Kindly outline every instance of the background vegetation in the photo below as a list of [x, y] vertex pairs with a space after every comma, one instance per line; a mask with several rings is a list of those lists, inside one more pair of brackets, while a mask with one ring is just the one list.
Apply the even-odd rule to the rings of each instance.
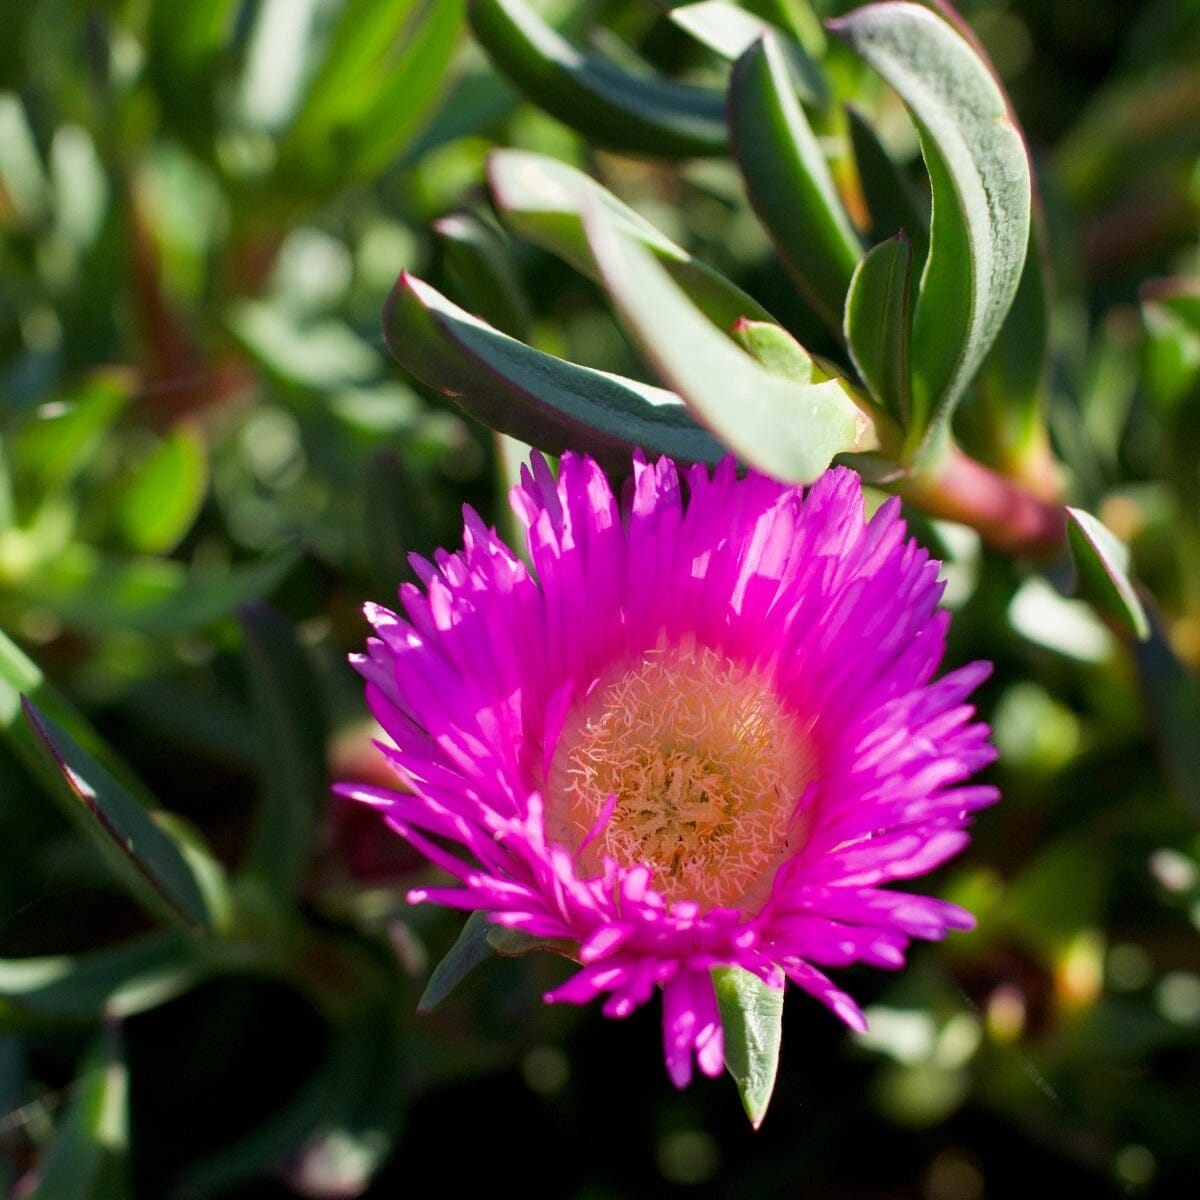
[[[379, 326], [385, 299], [403, 268], [545, 352], [650, 380], [594, 283], [495, 221], [484, 160], [497, 145], [536, 151], [585, 169], [693, 254], [738, 282], [817, 352], [836, 347], [791, 287], [726, 158], [672, 160], [611, 154], [519, 96], [474, 43], [459, 0], [8, 0], [0, 6], [0, 1008], [0, 1191], [43, 1196], [392, 1196], [432, 1175], [457, 1193], [507, 1182], [528, 1194], [882, 1197], [970, 1200], [1056, 1186], [1099, 1195], [1183, 1195], [1194, 1184], [1200, 1109], [1200, 699], [1192, 673], [1200, 660], [1200, 5], [1191, 0], [975, 0], [960, 7], [994, 61], [1026, 132], [1046, 214], [1053, 289], [1045, 370], [1035, 387], [1069, 495], [1128, 542], [1154, 631], [1139, 643], [1071, 599], [1066, 560], [1039, 567], [984, 547], [974, 532], [912, 512], [913, 527], [947, 561], [953, 664], [984, 656], [998, 667], [979, 700], [997, 741], [1003, 802], [978, 819], [972, 848], [933, 881], [980, 916], [977, 931], [917, 951], [901, 973], [842, 972], [873, 1021], [861, 1040], [800, 994], [789, 996], [776, 1098], [762, 1130], [752, 1134], [727, 1080], [674, 1092], [662, 1068], [655, 1006], [622, 1023], [539, 1000], [567, 965], [547, 954], [488, 961], [429, 1016], [415, 1014], [431, 968], [454, 942], [462, 918], [403, 902], [428, 869], [371, 816], [330, 797], [330, 780], [379, 775], [359, 682], [345, 660], [364, 641], [363, 600], [391, 601], [412, 552], [457, 543], [464, 501], [501, 526], [510, 447], [388, 359]], [[626, 67], [719, 84], [727, 68], [647, 0], [540, 4], [567, 35]], [[919, 183], [917, 144], [895, 99], [843, 49], [824, 60], [840, 98], [854, 97]], [[803, 3], [743, 6], [804, 21]], [[115, 836], [100, 834], [79, 793], [103, 811]]]

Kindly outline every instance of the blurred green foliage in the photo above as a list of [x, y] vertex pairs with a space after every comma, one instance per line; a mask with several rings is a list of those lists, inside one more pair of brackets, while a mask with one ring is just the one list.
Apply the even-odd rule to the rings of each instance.
[[[604, 302], [576, 224], [500, 198], [493, 148], [536, 153], [583, 170], [673, 243], [654, 259], [717, 308], [746, 293], [817, 355], [839, 357], [839, 323], [797, 293], [717, 135], [731, 55], [704, 45], [649, 0], [555, 0], [537, 9], [586, 55], [597, 88], [626, 72], [644, 80], [639, 112], [661, 104], [673, 143], [630, 158], [628, 114], [587, 112], [615, 151], [521, 98], [479, 49], [457, 0], [39, 0], [6, 6], [0, 68], [0, 1192], [43, 1197], [392, 1195], [441, 1171], [457, 1191], [493, 1186], [501, 1173], [532, 1194], [882, 1196], [967, 1200], [1056, 1185], [1099, 1195], [1184, 1195], [1193, 1185], [1200, 1102], [1200, 229], [1200, 6], [1192, 0], [979, 0], [961, 9], [995, 64], [1027, 135], [1044, 212], [1047, 291], [1017, 301], [1026, 323], [992, 355], [954, 421], [964, 447], [1021, 446], [1044, 418], [1069, 498], [1124, 540], [1151, 631], [1136, 644], [1088, 558], [1097, 609], [1069, 598], [1070, 560], [1034, 567], [981, 546], [974, 532], [912, 511], [913, 528], [946, 562], [954, 663], [984, 656], [997, 664], [980, 704], [995, 733], [1004, 803], [980, 817], [972, 850], [937, 877], [942, 893], [978, 913], [978, 929], [917, 953], [899, 976], [851, 972], [873, 1032], [854, 1039], [814, 1004], [791, 1002], [771, 1115], [752, 1136], [728, 1086], [671, 1090], [660, 1065], [658, 1014], [646, 1009], [623, 1025], [539, 1000], [564, 969], [552, 955], [492, 959], [426, 1017], [415, 1013], [433, 965], [453, 944], [462, 920], [403, 902], [429, 869], [374, 817], [329, 797], [329, 780], [379, 774], [357, 679], [345, 659], [364, 639], [359, 604], [393, 596], [412, 553], [458, 542], [462, 502], [503, 523], [502, 489], [516, 451], [387, 358], [379, 314], [402, 268], [538, 352], [643, 381], [653, 378]], [[927, 204], [915, 132], [895, 96], [819, 24], [852, 4], [766, 0], [741, 6], [794, 36], [792, 69], [835, 188], [856, 226], [831, 233], [835, 273], [854, 269], [838, 238], [883, 241]], [[890, 211], [866, 207], [873, 171], [906, 181]]]

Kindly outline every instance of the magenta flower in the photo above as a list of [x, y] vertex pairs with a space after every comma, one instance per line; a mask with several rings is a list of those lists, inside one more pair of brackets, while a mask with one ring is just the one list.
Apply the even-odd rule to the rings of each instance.
[[938, 566], [906, 533], [893, 499], [865, 523], [859, 477], [847, 469], [830, 470], [806, 493], [754, 473], [739, 481], [731, 458], [709, 471], [638, 459], [621, 505], [595, 462], [567, 454], [556, 479], [538, 454], [510, 498], [526, 533], [533, 573], [468, 509], [463, 552], [416, 563], [425, 588], [401, 588], [405, 619], [372, 604], [366, 610], [377, 635], [358, 659], [372, 710], [395, 746], [384, 748], [410, 793], [347, 784], [343, 791], [381, 809], [392, 827], [459, 882], [457, 886], [416, 888], [408, 898], [486, 912], [497, 924], [573, 945], [582, 968], [545, 999], [582, 1004], [603, 993], [605, 1014], [624, 1017], [662, 988], [665, 1059], [676, 1086], [690, 1082], [694, 1058], [707, 1075], [723, 1070], [723, 1036], [710, 970], [736, 964], [779, 988], [788, 977], [858, 1030], [866, 1027], [860, 1008], [818, 969], [857, 962], [898, 968], [911, 938], [935, 939], [973, 924], [970, 914], [946, 902], [881, 887], [934, 869], [964, 846], [970, 812], [998, 798], [993, 787], [959, 785], [995, 755], [965, 698], [991, 668], [979, 662], [930, 683], [943, 653], [948, 614], [938, 609]]

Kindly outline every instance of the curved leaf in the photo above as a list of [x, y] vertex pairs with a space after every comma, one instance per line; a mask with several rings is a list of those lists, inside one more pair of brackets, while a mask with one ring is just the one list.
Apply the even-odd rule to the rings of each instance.
[[781, 1043], [784, 989], [771, 987], [749, 971], [736, 967], [714, 969], [713, 976], [724, 1035], [726, 1067], [736, 1081], [746, 1113], [755, 1129], [760, 1126], [768, 1108], [776, 1078]]
[[894, 237], [874, 247], [863, 257], [852, 280], [846, 302], [845, 335], [852, 360], [871, 393], [901, 424], [906, 424], [910, 415], [909, 372], [909, 302], [913, 247], [902, 230]]
[[585, 228], [606, 288], [627, 328], [649, 361], [675, 387], [689, 406], [740, 459], [782, 480], [810, 483], [827, 467], [836, 453], [877, 448], [879, 442], [869, 417], [854, 402], [844, 380], [834, 379], [814, 384], [799, 384], [771, 373], [711, 324], [681, 291], [658, 262], [636, 242], [614, 229], [597, 209], [585, 214]]
[[913, 422], [908, 449], [913, 452], [946, 422], [1003, 324], [1020, 279], [1029, 236], [1032, 181], [1024, 141], [1012, 122], [1005, 98], [989, 70], [970, 46], [946, 21], [917, 4], [895, 0], [861, 8], [828, 24], [901, 95], [918, 129], [933, 193], [930, 247], [920, 283], [913, 330]]
[[731, 151], [745, 179], [750, 202], [773, 239], [783, 261], [815, 310], [832, 328], [840, 332], [845, 295], [862, 250], [859, 238], [842, 204], [822, 150], [802, 110], [777, 39], [767, 34], [748, 49], [735, 65], [730, 82], [729, 109]]
[[384, 338], [395, 359], [416, 377], [454, 400], [464, 411], [494, 429], [554, 454], [569, 449], [585, 451], [616, 473], [628, 472], [630, 446], [692, 462], [718, 462], [725, 450], [695, 422], [679, 398], [668, 391], [570, 363], [526, 346], [460, 309], [425, 282], [403, 272], [384, 309]]
[[579, 51], [548, 25], [522, 0], [470, 0], [468, 11], [472, 29], [498, 69], [536, 104], [599, 144], [625, 153], [676, 158], [725, 153], [726, 141], [723, 94], [716, 90], [631, 74], [602, 59]]
[[65, 729], [25, 697], [22, 702], [26, 717], [41, 740], [44, 750], [57, 767], [62, 781], [55, 793], [70, 817], [99, 849], [133, 896], [151, 911], [196, 930], [209, 931], [211, 920], [203, 889], [180, 847], [126, 788], [72, 738]]
[[1129, 554], [1126, 546], [1097, 519], [1085, 511], [1067, 506], [1067, 541], [1076, 571], [1076, 592], [1101, 613], [1112, 618], [1133, 632], [1138, 639], [1145, 642], [1150, 636], [1150, 625], [1145, 609], [1128, 574]]
[[488, 175], [494, 201], [506, 224], [516, 233], [554, 253], [594, 280], [599, 273], [583, 230], [581, 212], [588, 204], [601, 208], [609, 221], [649, 249], [699, 308], [719, 327], [729, 329], [741, 318], [769, 321], [773, 319], [756, 300], [661, 233], [656, 227], [582, 171], [549, 157], [522, 150], [497, 150], [488, 155]]
[[432, 1012], [475, 968], [492, 956], [493, 950], [488, 937], [489, 925], [486, 914], [475, 910], [468, 916], [460, 933], [453, 946], [435, 967], [417, 1006], [417, 1012], [422, 1015]]

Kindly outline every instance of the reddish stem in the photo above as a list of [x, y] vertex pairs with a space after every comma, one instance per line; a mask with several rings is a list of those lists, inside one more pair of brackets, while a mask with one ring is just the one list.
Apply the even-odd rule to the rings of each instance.
[[988, 545], [1006, 552], [1041, 558], [1051, 558], [1062, 549], [1065, 541], [1065, 511], [1061, 503], [1038, 497], [1024, 487], [967, 456], [957, 446], [952, 446], [928, 468], [917, 472], [895, 485], [899, 494], [933, 516], [966, 524], [976, 529]]

